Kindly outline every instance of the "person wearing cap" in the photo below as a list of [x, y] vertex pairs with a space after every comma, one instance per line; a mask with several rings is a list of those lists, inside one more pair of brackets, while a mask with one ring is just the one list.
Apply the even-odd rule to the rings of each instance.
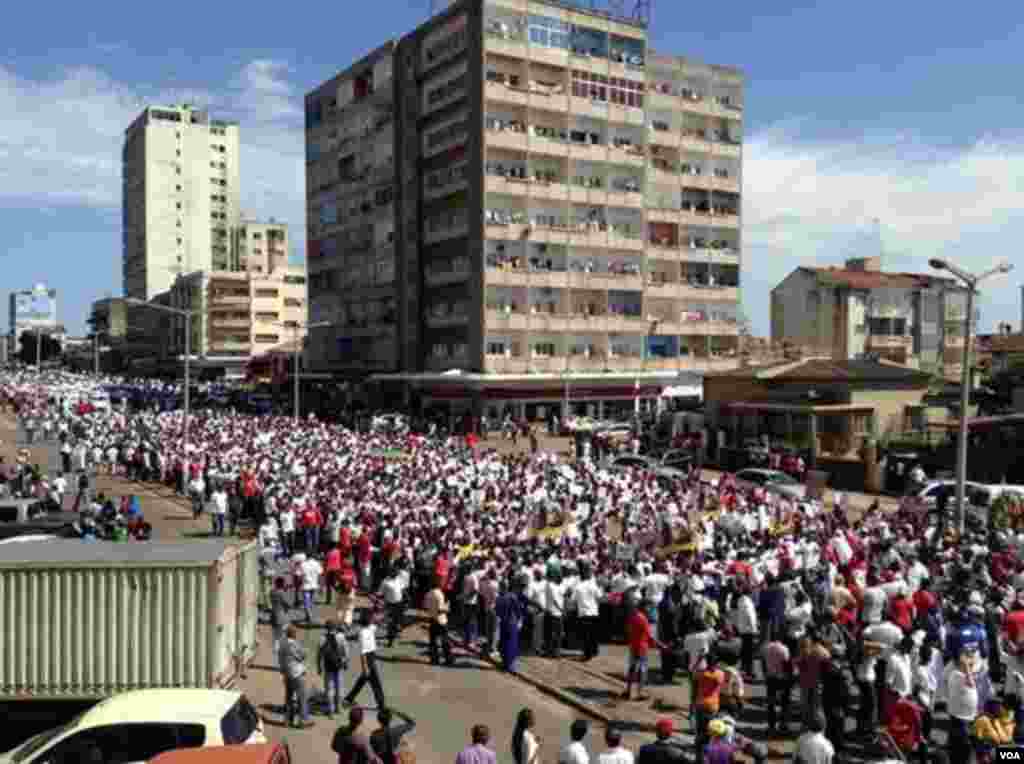
[[583, 719], [577, 719], [570, 725], [570, 742], [559, 752], [558, 764], [589, 764], [590, 756], [583, 741], [590, 730], [588, 721]]
[[660, 718], [655, 725], [656, 741], [641, 746], [637, 758], [637, 764], [682, 764], [689, 760], [681, 743], [672, 740], [675, 731], [672, 719], [668, 718]]
[[709, 741], [704, 747], [702, 754], [697, 760], [705, 764], [737, 764], [737, 755], [740, 749], [728, 738], [729, 728], [721, 719], [712, 719], [708, 724], [708, 733]]

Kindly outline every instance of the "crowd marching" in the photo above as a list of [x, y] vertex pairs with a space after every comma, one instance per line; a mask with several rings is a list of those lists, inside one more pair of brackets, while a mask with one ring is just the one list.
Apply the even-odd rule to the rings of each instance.
[[[324, 677], [330, 714], [353, 703], [369, 684], [386, 729], [411, 730], [411, 719], [393, 728], [375, 656], [394, 643], [420, 608], [429, 622], [429, 656], [434, 664], [453, 662], [453, 639], [515, 671], [522, 653], [593, 660], [613, 640], [629, 645], [627, 699], [646, 699], [649, 685], [689, 680], [691, 718], [697, 764], [729, 764], [741, 751], [763, 762], [768, 748], [744, 735], [752, 684], [764, 684], [769, 732], [775, 739], [795, 738], [795, 758], [804, 764], [829, 764], [837, 752], [888, 744], [892, 755], [927, 761], [987, 761], [997, 747], [1024, 737], [1024, 726], [1017, 723], [1024, 691], [1024, 536], [984, 533], [938, 538], [932, 517], [909, 509], [885, 513], [875, 504], [854, 521], [849, 513], [737, 485], [729, 476], [707, 481], [698, 470], [676, 481], [547, 452], [503, 454], [463, 437], [352, 431], [320, 421], [244, 415], [225, 410], [193, 411], [185, 440], [183, 411], [89, 411], [74, 405], [72, 391], [89, 384], [83, 377], [9, 374], [0, 380], [0, 401], [60, 440], [64, 470], [48, 481], [27, 463], [3, 474], [15, 491], [73, 491], [79, 472], [93, 468], [172, 486], [190, 497], [195, 514], [209, 513], [215, 535], [232, 534], [240, 523], [252, 523], [263, 549], [264, 605], [270, 614], [277, 658], [298, 717], [310, 719], [305, 678], [314, 666]], [[373, 762], [400, 737], [369, 740], [358, 705], [334, 740], [340, 756], [353, 745]], [[666, 718], [657, 724], [657, 740], [637, 753], [640, 764], [684, 760], [676, 723]], [[327, 624], [317, 655], [307, 656], [291, 621], [297, 610], [308, 621], [322, 602], [338, 612]], [[528, 708], [518, 716], [510, 752], [517, 764], [532, 764], [555, 753], [539, 753]], [[559, 762], [589, 762], [586, 723], [574, 724]], [[458, 764], [494, 761], [489, 730], [480, 726]], [[615, 729], [607, 730], [601, 764], [633, 761]], [[348, 668], [358, 667], [358, 680], [344, 693]], [[356, 608], [368, 595], [377, 607]]]

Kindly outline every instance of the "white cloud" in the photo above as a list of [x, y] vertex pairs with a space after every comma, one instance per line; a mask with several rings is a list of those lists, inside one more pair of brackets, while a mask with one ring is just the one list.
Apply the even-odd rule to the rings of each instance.
[[[984, 136], [963, 147], [944, 146], [903, 131], [821, 143], [807, 137], [807, 119], [758, 132], [745, 145], [744, 190], [745, 307], [758, 332], [768, 333], [769, 288], [801, 264], [840, 265], [845, 257], [879, 254], [878, 238], [873, 235], [873, 220], [878, 219], [884, 269], [927, 272], [929, 258], [939, 256], [951, 259], [972, 270], [981, 271], [1004, 259], [1024, 265], [1019, 249], [1024, 235], [1024, 136], [997, 139]], [[1020, 319], [1019, 286], [1024, 273], [1016, 273], [984, 284], [982, 327], [1007, 319], [1016, 325]]]
[[[924, 270], [929, 256], [946, 256], [978, 271], [1003, 258], [1024, 265], [1019, 251], [1024, 232], [1024, 135], [981, 137], [965, 147], [951, 147], [923, 139], [901, 129], [850, 138], [822, 140], [822, 125], [804, 116], [758, 130], [745, 146], [744, 191], [745, 307], [758, 332], [767, 332], [769, 289], [797, 265], [810, 262], [840, 264], [845, 256], [873, 254], [877, 249], [870, 234], [870, 220], [880, 219], [886, 268], [894, 270]], [[193, 102], [241, 124], [242, 209], [253, 216], [277, 218], [291, 223], [296, 250], [303, 251], [305, 225], [302, 94], [285, 62], [262, 59], [249, 62], [231, 77], [225, 90], [181, 89], [172, 91], [121, 82], [94, 68], [71, 68], [46, 81], [25, 79], [0, 65], [0, 205], [56, 208], [87, 205], [114, 218], [120, 206], [120, 154], [124, 130], [147, 103]], [[983, 325], [1020, 320], [1018, 283], [1024, 278], [1024, 271], [988, 284], [984, 290]]]
[[26, 80], [0, 65], [0, 205], [39, 207], [84, 206], [106, 211], [121, 207], [121, 150], [124, 131], [147, 104], [186, 102], [209, 108], [215, 116], [239, 121], [241, 137], [242, 208], [248, 214], [288, 221], [293, 227], [293, 240], [302, 248], [305, 223], [303, 137], [301, 98], [287, 79], [288, 67], [279, 61], [259, 60], [246, 64], [223, 93], [193, 88], [167, 90], [117, 81], [98, 69], [71, 68], [48, 80]]

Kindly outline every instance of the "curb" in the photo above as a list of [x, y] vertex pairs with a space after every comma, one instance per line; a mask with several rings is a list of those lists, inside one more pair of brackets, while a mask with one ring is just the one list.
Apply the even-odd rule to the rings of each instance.
[[[612, 724], [621, 720], [613, 718], [596, 707], [553, 685], [528, 673], [519, 670], [512, 672], [504, 672], [523, 681], [544, 693], [581, 712], [606, 724]], [[504, 671], [500, 662], [478, 650], [467, 646], [463, 640], [448, 636], [453, 645], [458, 645], [461, 649], [494, 666], [500, 671]]]

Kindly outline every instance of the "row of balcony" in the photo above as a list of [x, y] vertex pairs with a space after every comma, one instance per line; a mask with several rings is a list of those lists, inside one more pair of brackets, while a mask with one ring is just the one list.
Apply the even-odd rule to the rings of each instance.
[[487, 268], [485, 278], [488, 286], [526, 286], [540, 288], [568, 288], [643, 292], [647, 297], [658, 297], [726, 302], [739, 300], [739, 287], [718, 285], [698, 282], [697, 278], [677, 281], [657, 280], [638, 274], [604, 272], [552, 271], [519, 269]]
[[611, 356], [602, 358], [564, 355], [527, 357], [521, 354], [489, 354], [484, 357], [486, 370], [495, 373], [515, 374], [536, 373], [561, 373], [641, 371], [727, 371], [738, 367], [738, 358], [727, 355], [682, 355], [671, 358], [651, 357], [645, 359], [635, 356]]
[[486, 325], [489, 330], [501, 332], [509, 331], [606, 333], [645, 334], [654, 326], [658, 334], [667, 335], [723, 336], [738, 336], [738, 324], [734, 321], [684, 320], [681, 312], [677, 319], [671, 316], [596, 314], [577, 313], [569, 314], [540, 311], [533, 313], [511, 310], [499, 304], [491, 304], [486, 311]]
[[[613, 161], [634, 166], [642, 166], [646, 160], [646, 153], [634, 143], [615, 145], [611, 143], [582, 143], [561, 139], [558, 129], [552, 128], [529, 131], [514, 129], [496, 129], [491, 119], [486, 132], [487, 147], [515, 151], [525, 151], [529, 149], [532, 153], [585, 161]], [[707, 155], [728, 158], [740, 158], [742, 152], [740, 143], [710, 140], [693, 134], [672, 133], [650, 130], [648, 134], [652, 142], [663, 148], [690, 152], [697, 155]]]
[[[543, 176], [530, 178], [492, 173], [485, 176], [485, 191], [489, 193], [536, 198], [553, 201], [565, 201], [595, 205], [619, 206], [639, 209], [648, 206], [638, 183], [635, 190], [619, 186], [608, 187], [601, 178], [592, 176], [576, 176], [571, 178], [553, 173], [536, 173]], [[705, 191], [712, 190], [739, 194], [740, 184], [734, 179], [713, 179], [705, 177], [686, 178], [685, 187]], [[680, 186], [679, 177], [672, 177], [660, 171], [654, 171], [648, 178], [649, 183], [676, 186]]]

